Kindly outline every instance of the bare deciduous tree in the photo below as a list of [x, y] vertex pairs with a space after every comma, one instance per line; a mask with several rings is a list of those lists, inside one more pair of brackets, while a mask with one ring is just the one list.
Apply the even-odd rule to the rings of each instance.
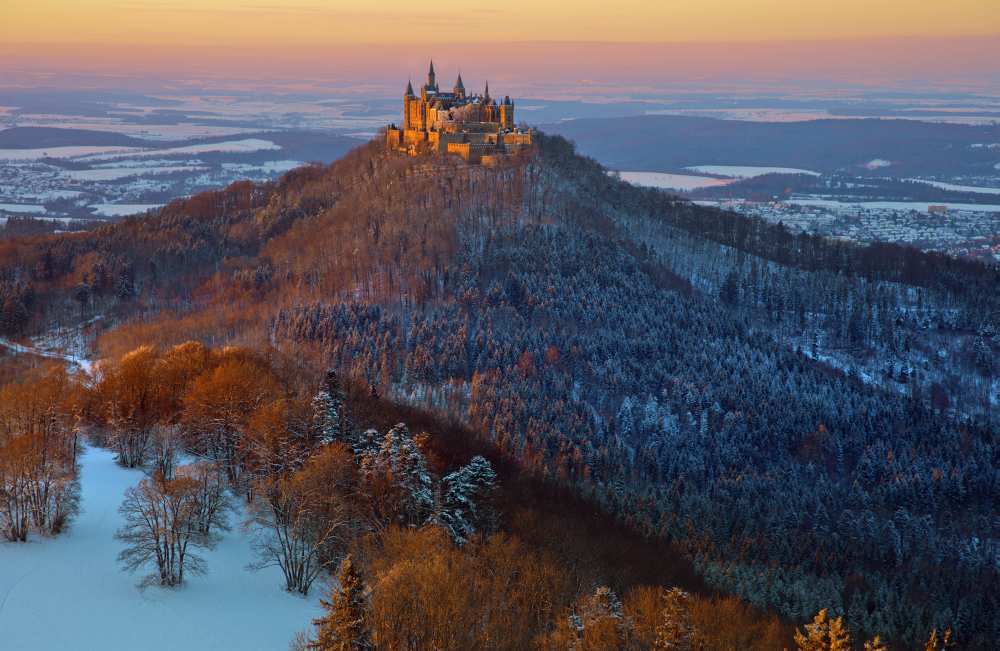
[[177, 458], [181, 448], [180, 429], [175, 425], [167, 425], [157, 424], [151, 429], [150, 446], [153, 473], [157, 473], [167, 480], [174, 478], [177, 463]]
[[125, 519], [125, 524], [115, 536], [127, 545], [119, 555], [119, 561], [131, 572], [155, 563], [156, 571], [143, 579], [142, 585], [180, 586], [186, 574], [199, 574], [205, 571], [205, 562], [193, 550], [213, 547], [218, 536], [203, 531], [199, 517], [202, 510], [201, 489], [197, 480], [187, 475], [184, 468], [179, 468], [177, 478], [167, 480], [158, 475], [141, 480], [137, 486], [127, 489], [120, 510]]
[[301, 470], [283, 477], [270, 477], [262, 481], [257, 489], [257, 497], [251, 505], [250, 517], [246, 525], [256, 527], [255, 547], [260, 560], [250, 565], [250, 569], [279, 566], [284, 574], [286, 591], [308, 594], [312, 584], [325, 568], [337, 563], [361, 526], [355, 500], [349, 499], [357, 483], [352, 455], [343, 443], [325, 446]]
[[196, 508], [195, 517], [196, 525], [200, 533], [204, 535], [210, 535], [214, 531], [229, 531], [228, 516], [233, 509], [233, 504], [226, 486], [226, 480], [219, 468], [214, 464], [204, 460], [178, 468], [176, 476], [194, 481], [194, 490], [196, 494]]

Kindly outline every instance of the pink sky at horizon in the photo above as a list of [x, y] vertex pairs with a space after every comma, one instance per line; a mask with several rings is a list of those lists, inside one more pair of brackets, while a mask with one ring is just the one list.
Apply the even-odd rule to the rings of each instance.
[[392, 96], [395, 86], [404, 87], [408, 76], [418, 82], [426, 72], [428, 58], [434, 57], [441, 79], [448, 84], [460, 68], [469, 81], [488, 78], [516, 93], [538, 95], [550, 86], [564, 94], [567, 88], [579, 87], [582, 94], [624, 88], [636, 90], [722, 84], [780, 88], [796, 81], [819, 86], [962, 88], [1000, 95], [1000, 37], [975, 37], [848, 39], [819, 41], [659, 43], [544, 42], [503, 43], [310, 46], [289, 46], [276, 50], [239, 47], [190, 47], [87, 44], [13, 44], [0, 42], [0, 87], [52, 86], [109, 88], [154, 86], [165, 83], [178, 87], [210, 83], [238, 87], [243, 82], [293, 91], [334, 90]]

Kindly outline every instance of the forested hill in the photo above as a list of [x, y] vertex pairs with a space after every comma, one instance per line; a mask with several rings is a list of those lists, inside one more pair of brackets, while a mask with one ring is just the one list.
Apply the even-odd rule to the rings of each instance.
[[1000, 523], [994, 505], [1000, 486], [997, 427], [1000, 278], [996, 269], [892, 246], [864, 247], [826, 241], [623, 184], [560, 138], [539, 136], [536, 151], [493, 167], [471, 167], [454, 160], [398, 157], [372, 142], [329, 167], [304, 167], [269, 185], [242, 184], [171, 204], [154, 217], [128, 220], [90, 233], [0, 243], [2, 329], [14, 337], [101, 315], [108, 328], [96, 343], [100, 354], [115, 356], [143, 344], [166, 346], [195, 338], [213, 346], [233, 343], [282, 350], [317, 375], [331, 365], [383, 395], [464, 423], [528, 471], [577, 491], [643, 534], [667, 539], [685, 552], [709, 584], [799, 621], [824, 608], [844, 616], [851, 629], [913, 645], [933, 628], [952, 628], [967, 648], [988, 648], [999, 636]]

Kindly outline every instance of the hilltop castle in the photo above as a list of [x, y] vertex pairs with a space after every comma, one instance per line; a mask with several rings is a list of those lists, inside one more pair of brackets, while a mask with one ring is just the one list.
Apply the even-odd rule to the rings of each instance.
[[482, 95], [467, 95], [462, 79], [459, 75], [451, 92], [442, 92], [438, 85], [432, 60], [428, 74], [427, 83], [421, 87], [419, 97], [414, 93], [412, 82], [408, 83], [403, 100], [403, 124], [401, 128], [393, 124], [387, 127], [386, 136], [388, 147], [415, 155], [426, 152], [457, 154], [467, 161], [488, 163], [500, 155], [513, 153], [532, 144], [532, 130], [516, 128], [514, 120], [514, 103], [508, 95], [499, 103], [490, 97], [488, 81]]

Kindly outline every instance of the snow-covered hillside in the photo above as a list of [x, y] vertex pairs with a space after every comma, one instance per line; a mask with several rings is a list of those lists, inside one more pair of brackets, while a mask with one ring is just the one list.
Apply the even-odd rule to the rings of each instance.
[[209, 570], [205, 576], [190, 578], [185, 586], [174, 591], [157, 588], [138, 589], [138, 577], [121, 571], [116, 559], [122, 545], [112, 537], [122, 522], [117, 510], [126, 488], [137, 483], [143, 474], [116, 466], [111, 451], [90, 447], [82, 454], [82, 512], [67, 534], [51, 539], [34, 538], [27, 544], [0, 543], [0, 648], [7, 650], [59, 651], [66, 650], [136, 651], [201, 650], [282, 651], [296, 632], [309, 628], [311, 620], [319, 614], [318, 598], [327, 588], [318, 584], [308, 600], [285, 593], [280, 572], [276, 567], [254, 573], [244, 569], [253, 556], [248, 537], [236, 525], [215, 550], [203, 553]]

